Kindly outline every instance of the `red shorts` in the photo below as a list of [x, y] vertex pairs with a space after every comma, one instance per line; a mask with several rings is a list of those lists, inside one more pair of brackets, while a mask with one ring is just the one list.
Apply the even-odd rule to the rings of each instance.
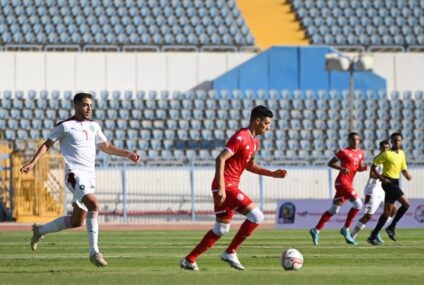
[[214, 208], [215, 214], [217, 218], [226, 219], [232, 219], [235, 211], [241, 212], [249, 205], [253, 202], [251, 198], [246, 194], [236, 187], [232, 188], [226, 188], [226, 198], [224, 203], [218, 206], [215, 199], [219, 190], [217, 189], [212, 189], [214, 200]]
[[351, 200], [349, 201], [355, 200], [360, 197], [359, 196], [358, 194], [351, 185], [344, 184], [340, 184], [335, 186], [336, 189], [336, 193], [334, 197], [334, 200], [339, 200], [341, 199], [343, 203], [347, 200]]

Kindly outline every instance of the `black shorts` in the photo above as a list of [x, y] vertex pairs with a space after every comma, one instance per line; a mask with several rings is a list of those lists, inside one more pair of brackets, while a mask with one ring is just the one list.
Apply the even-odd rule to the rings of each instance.
[[386, 177], [386, 178], [390, 180], [390, 183], [382, 183], [382, 187], [385, 192], [385, 202], [393, 204], [396, 201], [403, 195], [404, 195], [403, 191], [400, 189], [399, 184], [399, 179], [394, 179]]

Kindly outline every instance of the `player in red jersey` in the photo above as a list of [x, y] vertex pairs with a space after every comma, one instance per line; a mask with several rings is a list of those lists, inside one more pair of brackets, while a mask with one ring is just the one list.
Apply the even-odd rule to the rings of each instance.
[[[358, 194], [353, 187], [353, 180], [356, 172], [367, 171], [367, 166], [363, 165], [364, 157], [364, 152], [359, 148], [360, 140], [360, 136], [356, 133], [353, 132], [348, 135], [348, 147], [338, 151], [333, 158], [329, 161], [328, 166], [340, 171], [335, 181], [336, 194], [335, 195], [332, 206], [325, 212], [324, 212], [316, 226], [309, 231], [314, 244], [318, 246], [319, 240], [319, 232], [331, 218], [334, 215], [338, 212], [347, 199], [352, 202], [352, 207], [348, 213], [344, 226], [341, 228], [340, 232], [344, 237], [347, 243], [356, 245], [358, 243], [351, 237], [349, 228], [354, 218], [362, 207], [362, 202]], [[339, 165], [336, 163], [340, 161]]]
[[216, 168], [215, 177], [212, 183], [212, 189], [214, 200], [214, 209], [216, 217], [216, 222], [212, 229], [208, 231], [200, 242], [180, 263], [181, 268], [191, 270], [199, 270], [196, 261], [197, 257], [213, 246], [221, 237], [229, 232], [230, 228], [230, 223], [235, 211], [245, 215], [247, 219], [244, 222], [230, 244], [221, 256], [221, 260], [225, 261], [232, 267], [241, 270], [245, 269], [238, 259], [236, 252], [241, 243], [253, 233], [253, 232], [263, 220], [264, 216], [260, 209], [253, 202], [250, 197], [238, 188], [241, 175], [245, 169], [256, 174], [278, 178], [284, 178], [288, 171], [280, 169], [273, 171], [263, 168], [256, 164], [254, 157], [259, 148], [259, 142], [256, 136], [265, 134], [269, 130], [273, 114], [269, 109], [263, 106], [257, 106], [252, 111], [248, 128], [243, 128], [236, 132], [228, 141], [225, 148], [216, 159]]

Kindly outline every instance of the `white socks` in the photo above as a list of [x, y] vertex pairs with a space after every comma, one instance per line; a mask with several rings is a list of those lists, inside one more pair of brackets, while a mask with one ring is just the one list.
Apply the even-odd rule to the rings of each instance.
[[71, 228], [71, 216], [62, 216], [48, 223], [41, 226], [38, 232], [42, 235], [49, 233], [61, 231], [68, 228]]
[[355, 239], [357, 234], [363, 229], [366, 227], [366, 224], [362, 224], [362, 223], [358, 221], [357, 224], [356, 224], [351, 232], [351, 237]]
[[89, 211], [87, 215], [86, 222], [86, 226], [89, 240], [90, 252], [90, 256], [99, 253], [98, 242], [98, 234], [99, 228], [98, 221], [97, 216], [98, 218], [98, 212], [90, 211]]

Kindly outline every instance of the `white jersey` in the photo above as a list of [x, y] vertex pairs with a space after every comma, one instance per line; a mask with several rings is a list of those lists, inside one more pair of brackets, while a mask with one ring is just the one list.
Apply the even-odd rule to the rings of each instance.
[[[364, 194], [367, 195], [373, 195], [375, 191], [383, 192], [384, 194], [384, 190], [382, 188], [381, 180], [373, 178], [369, 178], [364, 190]], [[382, 167], [377, 167], [376, 169], [378, 173], [382, 174]]]
[[67, 170], [94, 171], [95, 167], [96, 149], [96, 144], [104, 142], [108, 141], [103, 133], [99, 124], [93, 121], [79, 121], [74, 117], [73, 117], [61, 122], [53, 129], [48, 138], [48, 139], [55, 142], [59, 140], [61, 153], [64, 157]]
[[[364, 213], [372, 215], [376, 212], [379, 207], [384, 204], [385, 194], [384, 190], [383, 190], [381, 182], [379, 179], [369, 178], [364, 190], [364, 194], [366, 195], [364, 206]], [[382, 171], [382, 167], [377, 167], [376, 169], [381, 175]]]

